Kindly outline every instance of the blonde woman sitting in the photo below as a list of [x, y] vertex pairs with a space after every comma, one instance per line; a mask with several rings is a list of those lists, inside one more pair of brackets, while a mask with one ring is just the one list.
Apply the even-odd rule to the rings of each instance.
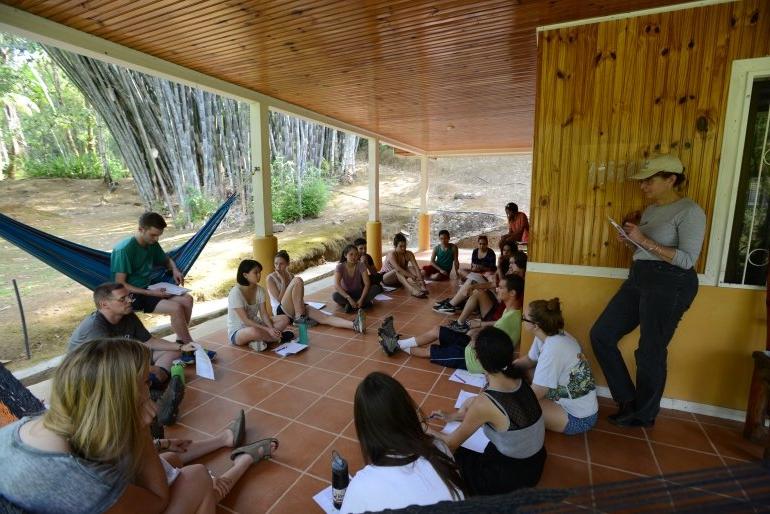
[[[0, 495], [25, 511], [68, 513], [99, 512], [125, 513], [136, 512], [139, 505], [143, 513], [213, 513], [223, 493], [215, 491], [214, 483], [205, 466], [198, 464], [185, 466], [168, 476], [150, 433], [149, 425], [156, 413], [156, 408], [149, 396], [149, 374], [150, 350], [139, 342], [122, 339], [97, 339], [82, 345], [67, 355], [54, 375], [50, 399], [50, 410], [36, 417], [26, 417], [0, 429], [0, 461], [3, 465]], [[223, 475], [225, 485], [234, 484], [252, 464], [271, 454], [277, 447], [277, 440], [267, 440], [233, 450], [231, 457], [235, 465]]]

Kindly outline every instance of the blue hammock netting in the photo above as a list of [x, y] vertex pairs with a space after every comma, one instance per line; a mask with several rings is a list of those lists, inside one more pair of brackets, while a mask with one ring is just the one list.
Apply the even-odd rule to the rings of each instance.
[[[99, 284], [111, 281], [110, 262], [110, 253], [71, 242], [26, 225], [0, 213], [0, 236], [12, 243], [21, 249], [91, 290], [95, 289]], [[167, 252], [182, 273], [186, 275], [228, 211], [237, 195], [230, 195], [227, 199], [204, 225], [197, 231], [193, 237], [182, 245]], [[151, 283], [164, 282], [173, 282], [172, 274], [166, 269], [158, 268], [153, 272]]]

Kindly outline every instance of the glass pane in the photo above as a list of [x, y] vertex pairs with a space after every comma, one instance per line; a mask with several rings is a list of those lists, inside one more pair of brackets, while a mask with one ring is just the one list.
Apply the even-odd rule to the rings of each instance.
[[733, 283], [765, 286], [767, 278], [767, 268], [770, 252], [770, 220], [768, 216], [768, 207], [770, 203], [770, 127], [769, 123], [770, 103], [770, 79], [761, 79], [754, 82], [749, 112], [739, 186], [730, 247], [725, 278], [726, 282]]

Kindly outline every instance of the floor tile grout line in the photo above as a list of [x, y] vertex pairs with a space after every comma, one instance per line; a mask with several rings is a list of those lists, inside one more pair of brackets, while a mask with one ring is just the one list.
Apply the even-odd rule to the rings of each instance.
[[727, 471], [731, 476], [740, 489], [743, 496], [746, 500], [751, 500], [740, 482], [733, 476], [732, 472], [726, 462], [725, 458], [716, 446], [705, 428], [701, 423], [700, 420], [697, 420], [698, 424], [708, 441], [714, 449], [723, 465]]
[[[646, 428], [642, 428], [643, 432], [645, 435], [645, 439], [647, 443], [649, 450], [651, 453], [657, 469], [658, 471], [658, 475], [662, 477], [664, 475], [651, 441], [650, 440], [648, 432]], [[675, 510], [675, 505], [672, 497], [670, 491], [666, 487], [666, 495], [669, 500], [669, 504], [672, 510]]]

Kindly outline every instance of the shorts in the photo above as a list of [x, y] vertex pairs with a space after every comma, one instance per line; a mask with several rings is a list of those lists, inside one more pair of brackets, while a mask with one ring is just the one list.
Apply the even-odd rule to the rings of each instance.
[[159, 297], [151, 296], [140, 294], [133, 293], [134, 300], [132, 306], [134, 311], [138, 311], [140, 310], [146, 313], [153, 313], [158, 303], [163, 299]]
[[575, 417], [567, 412], [568, 422], [563, 432], [566, 435], [573, 435], [583, 433], [591, 429], [596, 424], [598, 417], [598, 412], [595, 414], [581, 418]]
[[434, 345], [430, 346], [430, 362], [452, 368], [467, 369], [465, 358], [465, 348], [470, 341], [470, 337], [466, 334], [454, 331], [445, 326], [441, 326], [439, 333], [439, 345]]
[[436, 275], [438, 276], [432, 280], [437, 281], [448, 281], [450, 278], [450, 274], [442, 274], [440, 269], [430, 263], [429, 265], [423, 266], [422, 270], [427, 276]]
[[[235, 331], [231, 334], [229, 336], [229, 340], [231, 345], [236, 345], [235, 341], [236, 341], [237, 334], [241, 331], [250, 327], [244, 326]], [[260, 325], [262, 325], [259, 321]]]
[[[495, 303], [494, 307], [490, 309], [487, 313], [482, 316], [482, 321], [496, 321], [501, 318], [504, 311], [506, 307], [504, 303], [499, 301], [495, 297]], [[494, 293], [491, 294], [494, 296]]]
[[286, 313], [280, 304], [279, 304], [276, 309], [276, 315], [283, 315], [287, 316], [288, 319], [290, 324], [294, 322], [294, 318], [293, 318]]

